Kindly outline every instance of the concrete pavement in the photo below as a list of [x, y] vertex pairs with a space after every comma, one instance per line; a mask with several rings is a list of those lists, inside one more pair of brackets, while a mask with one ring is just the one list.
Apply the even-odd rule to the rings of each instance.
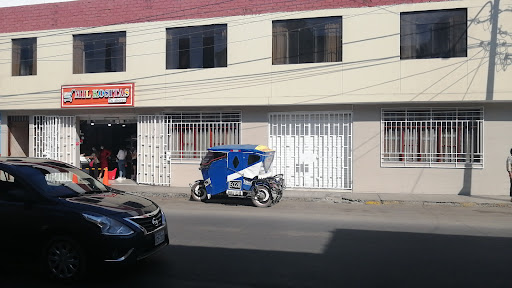
[[[477, 206], [494, 207], [508, 207], [512, 208], [512, 203], [508, 195], [453, 195], [431, 194], [410, 194], [388, 193], [355, 193], [348, 191], [321, 190], [311, 189], [308, 190], [287, 188], [284, 193], [282, 201], [306, 201], [313, 202], [326, 201], [336, 203], [371, 205], [443, 205], [461, 207], [473, 207]], [[147, 197], [162, 198], [189, 198], [191, 190], [187, 187], [180, 187], [156, 186], [137, 184], [132, 180], [127, 179], [119, 181], [118, 180], [110, 181], [111, 187]]]

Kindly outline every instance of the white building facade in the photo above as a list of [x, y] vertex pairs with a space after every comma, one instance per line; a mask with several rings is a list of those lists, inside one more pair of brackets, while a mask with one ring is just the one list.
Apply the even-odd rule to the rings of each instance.
[[[137, 148], [137, 181], [144, 184], [186, 186], [200, 177], [199, 162], [208, 147], [224, 144], [263, 144], [277, 150], [273, 173], [283, 173], [289, 188], [381, 193], [508, 195], [510, 185], [504, 163], [512, 145], [512, 72], [509, 66], [512, 62], [512, 0], [412, 1], [382, 1], [378, 5], [361, 1], [241, 1], [120, 1], [78, 0], [0, 8], [0, 59], [1, 156], [50, 157], [77, 165], [84, 145], [129, 145]], [[133, 132], [127, 133], [108, 131], [122, 125], [133, 127]], [[99, 128], [91, 131], [91, 123]]]

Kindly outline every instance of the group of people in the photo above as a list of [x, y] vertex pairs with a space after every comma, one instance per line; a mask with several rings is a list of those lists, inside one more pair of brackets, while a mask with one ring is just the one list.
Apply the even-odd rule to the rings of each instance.
[[[89, 156], [82, 155], [80, 156], [88, 160], [87, 164], [93, 172], [94, 177], [100, 179], [100, 180], [104, 178], [106, 172], [105, 171], [109, 169], [109, 162], [112, 155], [111, 151], [103, 146], [100, 146], [100, 151], [98, 152], [96, 148], [92, 146], [91, 153]], [[137, 153], [135, 149], [128, 150], [124, 148], [120, 148], [116, 156], [116, 160], [118, 168], [119, 173], [118, 180], [123, 180], [127, 178], [126, 169], [130, 164], [131, 170], [131, 179], [136, 180]]]

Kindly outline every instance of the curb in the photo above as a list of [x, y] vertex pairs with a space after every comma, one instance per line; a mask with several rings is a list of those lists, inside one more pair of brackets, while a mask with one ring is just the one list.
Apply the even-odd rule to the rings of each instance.
[[[378, 206], [405, 205], [437, 206], [462, 207], [466, 208], [481, 207], [504, 208], [512, 208], [512, 203], [488, 203], [466, 202], [456, 202], [434, 201], [421, 201], [413, 200], [409, 201], [405, 200], [366, 200], [341, 197], [339, 198], [330, 196], [328, 197], [319, 198], [301, 197], [284, 197], [281, 201], [317, 202], [329, 202], [337, 204], [354, 204]], [[191, 197], [189, 193], [170, 193], [148, 192], [126, 192], [145, 197], [162, 199], [183, 198], [187, 199]]]

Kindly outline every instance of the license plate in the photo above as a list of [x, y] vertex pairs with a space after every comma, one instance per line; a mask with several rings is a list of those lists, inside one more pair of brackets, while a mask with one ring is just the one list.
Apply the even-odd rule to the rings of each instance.
[[155, 246], [156, 246], [162, 243], [163, 241], [164, 243], [165, 237], [165, 231], [162, 229], [154, 233], [155, 237]]
[[241, 182], [242, 181], [229, 181], [229, 189], [240, 190], [242, 185]]

